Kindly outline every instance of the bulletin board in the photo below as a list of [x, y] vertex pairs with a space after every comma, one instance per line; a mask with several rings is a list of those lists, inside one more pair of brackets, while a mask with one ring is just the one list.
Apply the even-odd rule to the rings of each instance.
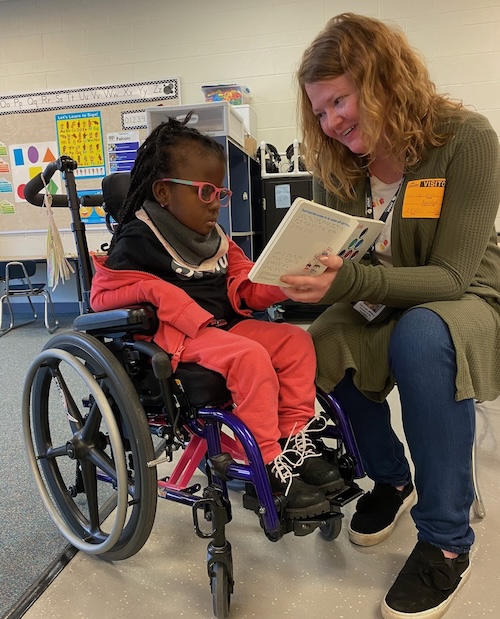
[[[132, 166], [131, 155], [120, 151], [120, 139], [127, 140], [130, 134], [131, 144], [142, 143], [146, 136], [145, 108], [157, 105], [178, 105], [180, 101], [178, 77], [156, 81], [41, 92], [19, 95], [0, 96], [0, 232], [19, 231], [42, 231], [47, 229], [47, 217], [45, 209], [33, 206], [24, 200], [23, 187], [28, 181], [61, 155], [69, 155], [79, 163], [75, 175], [78, 194], [100, 192], [102, 177], [114, 171], [123, 171], [125, 165]], [[56, 207], [53, 212], [59, 229], [69, 229], [71, 222], [70, 209]], [[65, 194], [64, 183], [58, 171], [48, 187], [50, 193]]]

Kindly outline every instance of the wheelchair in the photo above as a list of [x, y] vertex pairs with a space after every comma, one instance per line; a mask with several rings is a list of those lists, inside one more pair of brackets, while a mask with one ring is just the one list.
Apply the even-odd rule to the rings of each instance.
[[[168, 355], [151, 340], [158, 323], [154, 308], [146, 305], [92, 313], [89, 303], [92, 270], [79, 209], [81, 203], [103, 205], [108, 215], [125, 194], [128, 180], [119, 172], [103, 180], [103, 196], [77, 196], [74, 172], [78, 163], [64, 155], [26, 185], [25, 197], [31, 204], [42, 206], [42, 190], [56, 170], [61, 171], [67, 194], [53, 196], [52, 207], [70, 207], [77, 250], [84, 312], [74, 320], [72, 331], [53, 335], [28, 368], [22, 399], [23, 432], [29, 463], [45, 508], [61, 533], [77, 549], [109, 561], [124, 560], [138, 552], [146, 542], [152, 529], [159, 497], [190, 507], [194, 529], [198, 537], [207, 540], [207, 569], [214, 616], [218, 619], [228, 618], [234, 585], [231, 546], [225, 534], [232, 517], [230, 492], [232, 483], [242, 488], [243, 507], [253, 510], [266, 537], [276, 543], [288, 532], [301, 537], [316, 531], [326, 540], [333, 540], [341, 533], [342, 507], [363, 493], [355, 481], [365, 476], [351, 428], [335, 396], [317, 390], [317, 400], [327, 423], [316, 439], [326, 458], [338, 464], [346, 487], [329, 497], [330, 512], [314, 518], [297, 520], [287, 516], [285, 496], [273, 496], [258, 445], [249, 430], [232, 412], [231, 396], [221, 375], [191, 363], [180, 363], [174, 374]], [[193, 482], [193, 475], [204, 470], [203, 484]], [[172, 469], [168, 475], [161, 474], [164, 465]]]

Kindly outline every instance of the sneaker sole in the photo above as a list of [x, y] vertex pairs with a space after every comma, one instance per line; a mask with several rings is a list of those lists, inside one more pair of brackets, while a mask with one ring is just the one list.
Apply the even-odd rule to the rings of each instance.
[[395, 610], [389, 607], [384, 599], [381, 606], [381, 612], [384, 619], [439, 619], [444, 615], [453, 599], [458, 592], [468, 579], [470, 572], [471, 565], [470, 563], [466, 570], [462, 573], [460, 582], [454, 592], [438, 606], [427, 610], [415, 613], [407, 613]]
[[353, 544], [366, 547], [377, 545], [387, 539], [392, 533], [399, 518], [416, 500], [416, 488], [405, 498], [392, 523], [382, 530], [369, 534], [357, 532], [349, 526], [348, 531], [349, 539]]

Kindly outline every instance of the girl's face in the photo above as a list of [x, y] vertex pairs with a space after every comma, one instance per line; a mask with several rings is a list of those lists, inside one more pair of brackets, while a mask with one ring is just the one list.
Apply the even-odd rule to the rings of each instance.
[[[221, 205], [217, 194], [210, 203], [206, 203], [200, 199], [197, 186], [186, 185], [164, 180], [156, 180], [153, 186], [153, 192], [157, 201], [185, 226], [201, 235], [208, 235], [216, 225]], [[223, 186], [226, 170], [224, 162], [218, 157], [212, 154], [193, 149], [191, 154], [185, 152], [183, 158], [184, 163], [180, 163], [176, 168], [176, 179], [210, 183], [219, 189]]]
[[358, 107], [358, 96], [357, 91], [351, 79], [346, 73], [338, 77], [306, 84], [305, 89], [312, 106], [312, 110], [318, 119], [323, 132], [329, 137], [339, 142], [345, 146], [352, 152], [356, 154], [366, 154], [366, 148], [362, 139]]

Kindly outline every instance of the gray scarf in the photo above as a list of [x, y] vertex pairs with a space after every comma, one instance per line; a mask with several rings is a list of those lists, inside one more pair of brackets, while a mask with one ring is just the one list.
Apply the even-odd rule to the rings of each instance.
[[208, 235], [201, 235], [183, 225], [166, 209], [154, 201], [146, 200], [142, 208], [147, 214], [164, 239], [171, 245], [187, 264], [199, 266], [203, 262], [216, 254], [219, 248], [221, 242], [221, 238], [216, 226], [214, 227]]

